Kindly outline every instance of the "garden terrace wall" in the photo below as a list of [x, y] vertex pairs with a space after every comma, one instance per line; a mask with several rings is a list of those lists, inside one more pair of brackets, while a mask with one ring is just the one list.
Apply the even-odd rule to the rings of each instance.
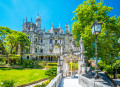
[[62, 77], [62, 73], [60, 73], [52, 80], [51, 81], [46, 87], [59, 87], [59, 85], [63, 76]]
[[45, 78], [37, 81], [36, 81], [29, 83], [17, 86], [18, 87], [23, 87], [32, 85], [46, 80], [49, 78]]

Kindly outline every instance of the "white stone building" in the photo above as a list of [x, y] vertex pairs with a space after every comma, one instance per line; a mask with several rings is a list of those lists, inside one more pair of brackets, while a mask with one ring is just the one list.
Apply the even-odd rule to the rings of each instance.
[[69, 46], [70, 46], [70, 42], [71, 42], [73, 38], [71, 33], [70, 30], [70, 25], [65, 24], [65, 33], [61, 27], [59, 22], [59, 26], [58, 28], [54, 28], [53, 24], [52, 22], [52, 26], [50, 30], [47, 31], [49, 32], [45, 32], [45, 28], [43, 29], [41, 29], [41, 17], [38, 16], [36, 19], [36, 23], [34, 23], [33, 24], [32, 19], [31, 17], [31, 22], [28, 22], [26, 17], [26, 19], [25, 23], [23, 19], [23, 28], [22, 32], [26, 33], [27, 34], [30, 41], [31, 41], [31, 45], [29, 46], [27, 52], [25, 49], [22, 53], [22, 57], [23, 59], [38, 60], [53, 61], [51, 62], [56, 61], [57, 61], [57, 60], [63, 52], [65, 49], [66, 51]]

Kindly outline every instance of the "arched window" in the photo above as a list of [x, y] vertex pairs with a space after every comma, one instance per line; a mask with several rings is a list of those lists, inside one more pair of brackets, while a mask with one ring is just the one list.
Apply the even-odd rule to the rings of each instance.
[[43, 49], [40, 49], [40, 53], [43, 53]]
[[55, 31], [55, 35], [57, 35], [57, 31]]
[[55, 40], [55, 44], [57, 44], [57, 40]]
[[52, 43], [52, 39], [50, 39], [50, 43]]
[[37, 48], [35, 48], [35, 52], [37, 53]]
[[43, 39], [40, 39], [40, 43], [43, 43]]
[[35, 38], [35, 42], [37, 42], [37, 38]]
[[27, 56], [28, 61], [29, 60], [29, 56]]

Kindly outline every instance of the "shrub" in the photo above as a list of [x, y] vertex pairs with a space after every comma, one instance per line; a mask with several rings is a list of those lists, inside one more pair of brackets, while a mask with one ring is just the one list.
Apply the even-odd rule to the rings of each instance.
[[48, 80], [44, 81], [41, 85], [37, 85], [34, 87], [46, 87], [47, 85], [50, 81], [51, 80]]
[[2, 82], [4, 83], [0, 86], [3, 87], [14, 87], [14, 83], [16, 83], [12, 80], [6, 80]]
[[34, 64], [34, 68], [44, 68], [42, 67], [44, 66], [40, 65], [40, 61], [35, 61]]
[[[78, 70], [78, 63], [75, 63], [75, 70]], [[72, 69], [74, 72], [74, 63], [72, 63]], [[69, 63], [69, 70], [71, 70], [71, 63]]]
[[20, 63], [22, 68], [33, 68], [34, 66], [34, 62], [31, 60], [22, 60], [24, 61], [20, 61], [22, 62]]
[[44, 73], [47, 75], [52, 76], [56, 76], [57, 74], [57, 68], [56, 67], [52, 67]]
[[46, 61], [42, 61], [41, 63], [43, 67], [44, 66], [46, 65]]
[[6, 65], [7, 59], [1, 58], [0, 56], [0, 65]]
[[116, 74], [118, 75], [116, 77], [120, 79], [120, 74]]
[[57, 63], [47, 63], [47, 66], [57, 66]]

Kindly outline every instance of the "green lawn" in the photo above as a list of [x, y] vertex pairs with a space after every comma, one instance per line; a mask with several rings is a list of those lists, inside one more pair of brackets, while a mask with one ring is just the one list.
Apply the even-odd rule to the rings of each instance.
[[49, 76], [45, 75], [45, 70], [33, 69], [16, 69], [4, 68], [0, 68], [0, 82], [4, 80], [14, 80], [16, 82], [15, 85], [19, 85], [28, 83], [38, 80], [48, 77]]

